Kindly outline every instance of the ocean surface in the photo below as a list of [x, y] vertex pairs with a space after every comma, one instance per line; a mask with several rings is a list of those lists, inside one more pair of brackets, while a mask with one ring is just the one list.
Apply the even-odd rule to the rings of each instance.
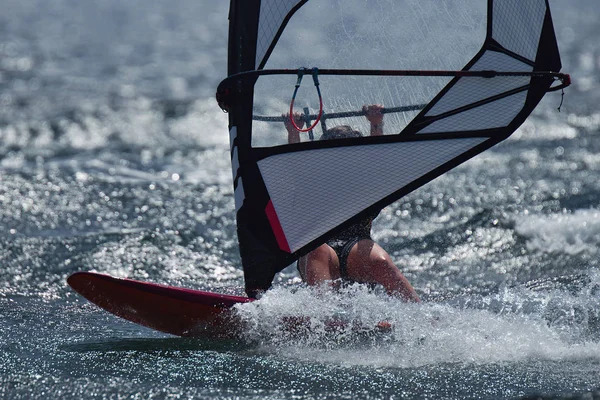
[[[412, 306], [358, 286], [327, 296], [302, 286], [293, 268], [285, 269], [264, 299], [236, 310], [251, 326], [240, 341], [181, 339], [146, 329], [113, 316], [88, 303], [68, 287], [65, 280], [73, 272], [90, 270], [152, 282], [243, 295], [243, 280], [237, 246], [226, 115], [217, 106], [213, 93], [226, 72], [228, 2], [203, 0], [103, 0], [2, 0], [0, 18], [0, 399], [258, 399], [545, 398], [600, 398], [600, 10], [596, 0], [551, 1], [564, 70], [574, 77], [559, 113], [560, 93], [549, 94], [513, 137], [384, 209], [374, 224], [374, 235], [427, 302]], [[300, 312], [320, 322], [341, 314], [369, 325], [385, 318], [394, 324], [394, 332], [384, 335], [329, 334], [319, 329], [299, 338], [278, 330], [280, 317]]]

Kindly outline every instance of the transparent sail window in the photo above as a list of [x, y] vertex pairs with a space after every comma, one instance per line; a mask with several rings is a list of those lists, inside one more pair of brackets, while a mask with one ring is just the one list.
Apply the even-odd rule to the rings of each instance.
[[[485, 39], [487, 18], [486, 2], [476, 2], [464, 0], [375, 0], [367, 2], [360, 0], [322, 0], [309, 2], [299, 9], [290, 20], [265, 66], [266, 69], [313, 67], [334, 69], [413, 70], [461, 70], [479, 50]], [[398, 134], [437, 93], [449, 82], [451, 78], [429, 77], [334, 76], [320, 75], [319, 80], [323, 99], [324, 123], [319, 123], [311, 133], [300, 133], [301, 141], [318, 140], [325, 129], [345, 125], [367, 136], [370, 132], [369, 121], [362, 115], [354, 115], [362, 110], [364, 105], [378, 104], [397, 111], [384, 114], [384, 134]], [[291, 99], [297, 79], [296, 75], [260, 76], [255, 87], [253, 133], [252, 146], [259, 147], [287, 144], [288, 140], [282, 116], [289, 114]], [[319, 101], [311, 75], [305, 75], [296, 98], [294, 112], [304, 114], [305, 126], [313, 123], [319, 109]]]

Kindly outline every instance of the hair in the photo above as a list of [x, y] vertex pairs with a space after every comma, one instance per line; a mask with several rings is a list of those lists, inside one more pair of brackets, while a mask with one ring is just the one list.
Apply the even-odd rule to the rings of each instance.
[[339, 139], [346, 138], [355, 138], [363, 136], [361, 132], [353, 129], [347, 125], [340, 125], [342, 126], [337, 126], [326, 130], [322, 135], [320, 139], [321, 140]]

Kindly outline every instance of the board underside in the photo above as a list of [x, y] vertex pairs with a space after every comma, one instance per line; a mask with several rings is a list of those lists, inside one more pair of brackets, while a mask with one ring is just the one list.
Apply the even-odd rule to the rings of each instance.
[[231, 309], [235, 304], [250, 302], [252, 299], [245, 297], [225, 295], [202, 291], [167, 286], [127, 279], [122, 279], [91, 272], [77, 272], [70, 276], [67, 281], [74, 290], [91, 302], [117, 316], [152, 329], [178, 336], [232, 337], [239, 333], [241, 328], [241, 321], [237, 320]]

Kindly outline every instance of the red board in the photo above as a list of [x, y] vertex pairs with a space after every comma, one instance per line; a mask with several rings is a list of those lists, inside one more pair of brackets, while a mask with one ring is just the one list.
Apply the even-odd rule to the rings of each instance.
[[235, 304], [251, 302], [251, 298], [226, 295], [202, 291], [167, 286], [127, 279], [114, 278], [108, 275], [89, 272], [76, 272], [66, 280], [72, 288], [92, 303], [122, 318], [156, 330], [180, 336], [233, 337], [241, 328], [241, 323], [230, 310]]

